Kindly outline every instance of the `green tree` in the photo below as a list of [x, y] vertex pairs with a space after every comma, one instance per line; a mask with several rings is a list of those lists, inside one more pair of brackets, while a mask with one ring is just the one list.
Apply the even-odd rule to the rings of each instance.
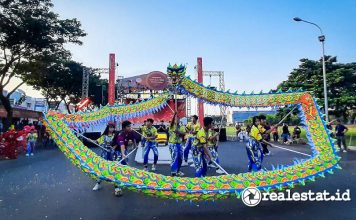
[[[344, 119], [350, 116], [350, 112], [356, 107], [356, 63], [337, 63], [336, 57], [326, 56], [326, 71], [328, 100], [330, 113], [338, 117], [344, 117]], [[318, 104], [322, 107], [324, 106], [323, 74], [322, 73], [322, 63], [318, 61], [306, 59], [301, 59], [299, 67], [293, 70], [290, 74], [287, 80], [282, 82], [278, 87], [278, 89], [287, 90], [291, 88], [295, 90], [301, 88], [306, 91], [311, 91], [317, 99]]]
[[62, 94], [60, 95], [60, 99], [66, 104], [68, 112], [71, 113], [69, 109], [70, 104], [76, 105], [82, 98], [82, 80], [83, 68], [87, 68], [89, 72], [89, 88], [88, 95], [95, 105], [99, 106], [101, 103], [106, 104], [105, 100], [107, 100], [107, 95], [108, 81], [105, 79], [101, 79], [99, 74], [92, 68], [85, 67], [78, 63], [72, 61], [66, 65], [68, 65], [69, 74], [68, 78], [75, 83], [68, 84], [67, 80], [63, 81], [59, 87], [63, 88]]
[[[292, 113], [287, 116], [287, 118], [281, 123], [285, 123], [291, 125], [299, 125], [301, 121], [299, 117], [298, 116], [299, 111], [296, 107], [296, 109], [294, 109]], [[275, 115], [275, 124], [279, 123], [291, 110], [292, 112], [293, 107], [283, 107], [285, 108], [280, 108]]]
[[266, 114], [266, 119], [267, 123], [271, 124], [269, 125], [273, 125], [277, 123], [278, 123], [278, 121], [276, 115], [274, 115], [268, 114], [267, 116]]
[[9, 100], [10, 95], [25, 82], [25, 80], [18, 85], [6, 95], [3, 93], [6, 86], [16, 77], [23, 79], [30, 79], [32, 76], [41, 75], [44, 70], [51, 67], [51, 63], [42, 62], [55, 54], [66, 52], [63, 47], [65, 43], [70, 43], [81, 44], [79, 38], [86, 35], [81, 28], [80, 22], [75, 19], [59, 19], [59, 15], [51, 11], [53, 5], [50, 0], [33, 0], [29, 1], [19, 0], [2, 0], [0, 3], [0, 100], [2, 104], [7, 112], [7, 119], [5, 123], [5, 129], [9, 126], [12, 121], [13, 110]]
[[[89, 96], [96, 105], [106, 102], [102, 102], [102, 95], [105, 101], [107, 90], [108, 80], [100, 79], [100, 75], [95, 72], [95, 70], [84, 66], [80, 63], [70, 60], [68, 54], [62, 54], [62, 57], [54, 56], [46, 56], [44, 61], [37, 63], [51, 63], [50, 67], [46, 69], [39, 75], [32, 75], [25, 79], [28, 84], [33, 86], [36, 89], [42, 91], [42, 95], [46, 98], [47, 102], [56, 102], [56, 111], [62, 101], [65, 104], [68, 112], [71, 113], [69, 106], [77, 104], [81, 100], [82, 90], [82, 79], [83, 69], [88, 68], [90, 73], [89, 78]], [[103, 84], [103, 91], [100, 89]]]
[[67, 63], [70, 62], [70, 54], [66, 51], [62, 51], [62, 53], [57, 52], [55, 53], [50, 53], [46, 52], [41, 55], [37, 57], [35, 65], [35, 70], [41, 69], [42, 70], [40, 74], [28, 74], [21, 77], [29, 85], [33, 86], [37, 90], [41, 91], [42, 95], [47, 99], [47, 103], [52, 102], [56, 102], [56, 109], [58, 108], [60, 103], [62, 100], [59, 98], [62, 93], [63, 88], [64, 80], [65, 79], [71, 80], [70, 72]]

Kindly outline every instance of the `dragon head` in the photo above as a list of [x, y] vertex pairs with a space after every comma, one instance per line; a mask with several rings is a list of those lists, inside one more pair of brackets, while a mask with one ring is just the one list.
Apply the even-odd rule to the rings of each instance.
[[182, 79], [185, 75], [186, 71], [186, 66], [185, 66], [181, 64], [181, 65], [174, 64], [173, 67], [170, 63], [167, 68], [167, 73], [170, 79], [172, 85], [174, 86], [180, 83]]

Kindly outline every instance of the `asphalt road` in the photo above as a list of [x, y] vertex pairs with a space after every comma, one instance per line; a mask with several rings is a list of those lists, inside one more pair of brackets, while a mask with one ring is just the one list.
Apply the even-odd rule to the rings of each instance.
[[[78, 219], [141, 219], [167, 219], [171, 220], [180, 219], [188, 220], [209, 219], [291, 219], [356, 219], [356, 202], [352, 200], [348, 202], [280, 202], [263, 201], [257, 206], [252, 208], [245, 206], [240, 199], [229, 199], [212, 202], [177, 202], [173, 200], [169, 200], [150, 197], [139, 193], [124, 191], [123, 197], [114, 197], [113, 192], [113, 185], [104, 184], [104, 189], [96, 192], [92, 191], [95, 182], [71, 164], [59, 150], [55, 148], [38, 150], [34, 156], [29, 158], [22, 156], [17, 160], [9, 161], [0, 161], [0, 220], [15, 219], [24, 219], [28, 220], [51, 219], [65, 220]], [[356, 180], [355, 176], [356, 164], [356, 152], [341, 153], [342, 159], [340, 165], [344, 168], [333, 174], [302, 187], [297, 187], [291, 191], [305, 192], [309, 190], [321, 193], [324, 189], [333, 194], [338, 188], [342, 192], [349, 188], [351, 192], [351, 200], [356, 190]], [[221, 164], [230, 173], [246, 172], [247, 164], [247, 159], [244, 146], [240, 143], [227, 142], [221, 144], [220, 152]], [[301, 155], [279, 149], [273, 149], [273, 154], [265, 158], [264, 164], [268, 170], [272, 164], [292, 164], [293, 158], [306, 158]], [[288, 146], [288, 148], [306, 153], [310, 153], [308, 146]], [[160, 165], [157, 172], [169, 175], [169, 165]], [[184, 167], [183, 171], [188, 176], [193, 176], [193, 168]], [[132, 166], [142, 167], [141, 165], [131, 162]], [[208, 172], [213, 175], [213, 169]]]

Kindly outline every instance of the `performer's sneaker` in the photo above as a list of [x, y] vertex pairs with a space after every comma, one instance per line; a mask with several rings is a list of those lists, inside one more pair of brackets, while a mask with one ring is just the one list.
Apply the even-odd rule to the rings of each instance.
[[343, 152], [346, 153], [347, 152], [344, 148]]
[[195, 167], [195, 164], [193, 163], [189, 166], [191, 167]]
[[156, 167], [153, 163], [151, 170], [152, 171], [156, 171]]
[[99, 183], [95, 183], [97, 184], [93, 187], [93, 191], [96, 191], [102, 188], [100, 184]]
[[271, 155], [270, 150], [269, 152], [264, 154], [266, 156], [267, 156]]
[[188, 162], [184, 161], [183, 161], [181, 165], [182, 166], [188, 166], [189, 165]]
[[122, 196], [123, 193], [121, 188], [115, 188], [115, 191], [114, 192], [115, 196]]
[[216, 169], [216, 173], [221, 174], [226, 174], [220, 169]]
[[30, 156], [28, 153], [26, 155], [27, 157]]
[[148, 167], [146, 165], [144, 168], [144, 171], [148, 171]]
[[31, 156], [34, 156], [33, 152], [32, 154], [31, 152]]
[[179, 171], [177, 174], [177, 176], [181, 177], [185, 175], [183, 172]]
[[216, 168], [216, 167], [213, 163], [209, 163], [211, 164], [208, 164], [208, 167], [212, 168]]

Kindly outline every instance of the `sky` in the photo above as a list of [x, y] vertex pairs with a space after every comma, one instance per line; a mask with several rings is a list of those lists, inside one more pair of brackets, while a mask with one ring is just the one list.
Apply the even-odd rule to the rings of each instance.
[[[317, 38], [320, 34], [319, 30], [313, 26], [305, 23], [293, 21], [293, 17], [298, 17], [318, 24], [323, 30], [326, 37], [325, 46], [326, 54], [336, 56], [339, 62], [356, 62], [356, 30], [355, 26], [356, 16], [356, 0], [315, 0], [311, 1], [303, 0], [256, 0], [252, 1], [228, 0], [211, 1], [195, 0], [173, 0], [169, 1], [159, 0], [128, 0], [124, 1], [114, 0], [54, 0], [54, 11], [59, 14], [61, 19], [76, 18], [82, 23], [82, 27], [88, 35], [82, 39], [83, 46], [71, 45], [65, 46], [73, 53], [73, 59], [87, 66], [104, 68], [108, 67], [109, 53], [115, 53], [119, 64], [118, 74], [125, 77], [143, 74], [156, 70], [165, 72], [168, 63], [188, 64], [187, 73], [195, 77], [195, 67], [197, 57], [203, 57], [203, 70], [212, 71], [224, 71], [226, 88], [239, 93], [275, 89], [278, 84], [287, 79], [289, 72], [298, 67], [300, 58], [318, 59], [321, 57], [321, 45]], [[26, 91], [28, 95], [39, 97], [41, 93], [25, 86], [21, 88]], [[217, 85], [218, 78], [212, 78], [212, 85]], [[210, 80], [206, 78], [204, 83], [208, 85]]]

